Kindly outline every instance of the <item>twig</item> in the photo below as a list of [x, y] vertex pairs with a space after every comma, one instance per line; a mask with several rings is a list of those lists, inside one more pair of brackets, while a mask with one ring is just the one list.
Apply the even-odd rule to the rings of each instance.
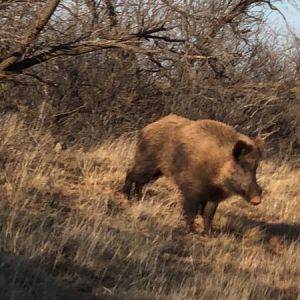
[[86, 107], [85, 103], [84, 105], [82, 105], [70, 111], [59, 113], [53, 116], [54, 120], [54, 122], [58, 122], [61, 119], [77, 112], [83, 108], [87, 108]]

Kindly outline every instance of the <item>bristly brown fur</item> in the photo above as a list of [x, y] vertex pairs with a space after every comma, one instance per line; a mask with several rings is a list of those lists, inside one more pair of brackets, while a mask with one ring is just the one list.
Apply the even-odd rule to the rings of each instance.
[[253, 140], [238, 132], [230, 126], [214, 120], [202, 120], [194, 121], [175, 115], [169, 115], [145, 127], [141, 132], [138, 140], [134, 164], [127, 174], [123, 190], [130, 198], [132, 190], [139, 197], [144, 185], [162, 175], [166, 176], [173, 180], [182, 192], [183, 196], [182, 204], [185, 217], [190, 230], [193, 230], [194, 219], [199, 209], [203, 215], [205, 231], [210, 231], [211, 222], [219, 202], [234, 194], [240, 195], [252, 203], [250, 199], [255, 199], [256, 204], [260, 200], [261, 190], [256, 181], [256, 169], [262, 153], [262, 143], [259, 139]]

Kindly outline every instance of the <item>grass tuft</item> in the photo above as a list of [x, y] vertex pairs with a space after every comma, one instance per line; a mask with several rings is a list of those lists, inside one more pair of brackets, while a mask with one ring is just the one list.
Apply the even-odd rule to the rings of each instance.
[[[163, 178], [146, 187], [142, 201], [129, 204], [120, 191], [126, 171], [132, 159], [135, 143], [125, 138], [109, 140], [87, 151], [77, 148], [57, 151], [54, 137], [46, 131], [28, 128], [15, 115], [1, 119], [0, 164], [0, 191], [1, 195], [0, 210], [0, 299], [192, 299], [299, 299], [299, 283], [300, 273], [299, 221], [300, 201], [299, 171], [294, 161], [281, 161], [274, 159], [266, 159], [259, 172], [259, 179], [264, 187], [264, 201], [259, 207], [252, 207], [240, 199], [234, 198], [221, 204], [213, 224], [219, 234], [211, 238], [196, 234], [186, 234], [179, 203], [180, 196], [177, 190], [170, 182]], [[197, 220], [197, 230], [202, 231], [202, 219]]]

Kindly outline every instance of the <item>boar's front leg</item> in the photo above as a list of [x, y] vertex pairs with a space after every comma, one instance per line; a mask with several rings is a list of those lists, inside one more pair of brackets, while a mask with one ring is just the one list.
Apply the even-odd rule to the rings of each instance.
[[217, 201], [207, 201], [205, 205], [204, 203], [201, 211], [204, 222], [204, 229], [203, 233], [206, 234], [210, 234], [211, 232], [211, 224], [219, 202]]
[[200, 203], [198, 194], [192, 192], [187, 188], [182, 188], [181, 190], [183, 195], [182, 204], [183, 211], [183, 215], [185, 220], [188, 231], [193, 232], [195, 232], [195, 228], [194, 224], [195, 218], [199, 210]]

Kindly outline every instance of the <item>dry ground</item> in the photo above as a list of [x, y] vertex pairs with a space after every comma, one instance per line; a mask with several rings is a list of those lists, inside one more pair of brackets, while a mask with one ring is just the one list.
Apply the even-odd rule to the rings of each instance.
[[[260, 168], [259, 179], [265, 188], [264, 203], [255, 208], [239, 199], [232, 199], [220, 205], [214, 221], [215, 228], [219, 233], [212, 238], [185, 233], [179, 203], [180, 196], [173, 185], [165, 179], [161, 179], [148, 187], [141, 202], [129, 205], [119, 191], [134, 148], [134, 143], [125, 138], [106, 142], [87, 151], [75, 147], [60, 151], [52, 135], [44, 130], [28, 128], [14, 115], [2, 119], [0, 131], [1, 136], [0, 143], [0, 299], [219, 299], [300, 299], [299, 292], [300, 273], [299, 218], [300, 206], [299, 161], [284, 159], [267, 159]], [[197, 222], [199, 233], [202, 225], [200, 218]]]

